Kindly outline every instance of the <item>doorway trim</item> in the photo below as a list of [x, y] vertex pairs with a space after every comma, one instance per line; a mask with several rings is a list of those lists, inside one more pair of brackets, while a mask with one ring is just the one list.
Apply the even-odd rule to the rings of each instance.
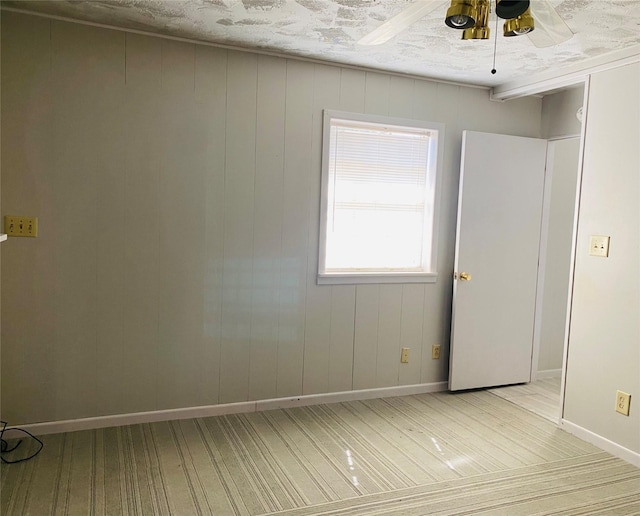
[[[580, 134], [549, 138], [547, 142], [547, 151], [546, 160], [540, 238], [538, 273], [536, 287], [536, 297], [534, 319], [531, 371], [531, 383], [542, 377], [561, 376], [561, 368], [549, 370], [546, 374], [541, 374], [539, 367], [539, 360], [542, 343], [542, 333], [544, 320], [545, 300], [545, 287], [547, 276], [547, 256], [549, 248], [550, 228], [554, 179], [556, 172], [553, 165], [555, 159], [556, 147], [553, 143], [570, 140], [580, 140]], [[575, 206], [577, 199], [574, 192], [573, 201]], [[579, 180], [576, 171], [576, 182]], [[567, 274], [571, 273], [570, 266]], [[581, 152], [578, 148], [577, 155]], [[564, 344], [564, 333], [562, 337]]]
[[567, 305], [564, 338], [563, 359], [561, 379], [560, 400], [558, 423], [561, 425], [564, 417], [565, 399], [566, 381], [568, 365], [568, 352], [570, 337], [571, 321], [576, 258], [579, 216], [583, 175], [583, 169], [585, 149], [586, 130], [588, 119], [588, 112], [590, 85], [590, 76], [586, 76], [584, 81], [583, 104], [583, 117], [580, 135], [580, 143], [578, 161], [578, 172], [576, 184], [576, 200], [574, 208], [571, 253], [569, 277], [569, 283], [567, 295]]
[[[550, 138], [546, 141], [551, 142], [576, 137], [580, 138], [578, 157], [578, 169], [576, 183], [575, 200], [571, 241], [571, 252], [569, 266], [569, 280], [566, 303], [566, 316], [563, 343], [560, 395], [557, 424], [562, 425], [564, 413], [568, 352], [570, 333], [577, 240], [577, 234], [582, 183], [585, 146], [584, 146], [587, 124], [590, 75], [585, 75], [570, 81], [560, 80], [556, 83], [548, 83], [548, 91], [531, 91], [532, 95], [551, 92], [570, 85], [575, 86], [583, 85], [583, 118], [579, 135], [570, 135]], [[548, 227], [550, 212], [552, 174], [549, 165], [553, 155], [548, 149], [545, 173], [541, 228], [541, 234], [534, 322], [531, 369], [531, 382], [541, 377], [538, 373], [538, 364], [541, 340], [542, 312], [548, 236]]]

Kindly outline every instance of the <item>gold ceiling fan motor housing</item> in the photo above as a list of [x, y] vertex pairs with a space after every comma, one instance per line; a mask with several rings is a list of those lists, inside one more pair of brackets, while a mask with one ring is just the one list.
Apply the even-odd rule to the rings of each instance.
[[534, 20], [529, 9], [527, 9], [523, 14], [515, 18], [506, 20], [503, 27], [505, 37], [520, 36], [532, 32], [535, 28]]
[[463, 31], [462, 38], [464, 40], [478, 40], [489, 39], [490, 35], [490, 30], [488, 26], [488, 22], [490, 6], [489, 0], [476, 0], [476, 9], [477, 15], [476, 22], [474, 26]]

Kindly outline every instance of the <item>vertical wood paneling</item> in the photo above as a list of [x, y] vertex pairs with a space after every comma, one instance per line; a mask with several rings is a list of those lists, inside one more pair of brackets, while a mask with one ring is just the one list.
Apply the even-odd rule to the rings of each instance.
[[[538, 100], [489, 103], [485, 92], [448, 85], [230, 51], [42, 19], [14, 13], [3, 13], [3, 178], [3, 210], [40, 216], [39, 240], [15, 239], [3, 245], [3, 412], [17, 423], [189, 406], [443, 380], [446, 375], [461, 130], [471, 123], [477, 130], [514, 131], [514, 121], [527, 120], [518, 133], [536, 133]], [[447, 133], [441, 187], [437, 284], [316, 286], [316, 277], [323, 108], [445, 122]], [[399, 348], [411, 347], [410, 364], [399, 365]], [[431, 360], [431, 344], [443, 345], [441, 360]]]
[[[380, 285], [357, 285], [356, 292], [355, 326], [353, 369], [353, 389], [369, 388], [378, 386], [378, 355], [380, 343], [379, 335], [380, 299], [388, 293], [388, 289], [382, 289]], [[389, 102], [389, 76], [377, 73], [367, 72], [365, 82], [364, 112], [372, 114], [387, 115]], [[384, 328], [387, 321], [386, 314], [382, 314]], [[383, 342], [382, 344], [385, 349], [387, 344]], [[384, 337], [389, 334], [385, 332]]]
[[279, 329], [280, 277], [280, 266], [282, 254], [283, 193], [286, 80], [286, 62], [282, 59], [266, 56], [258, 56], [258, 69], [255, 194], [251, 328], [251, 341], [249, 397], [255, 399], [276, 397], [277, 369]]
[[161, 77], [162, 91], [167, 98], [175, 100], [177, 98], [191, 96], [195, 90], [195, 54], [196, 46], [192, 44], [168, 40], [162, 40], [162, 73]]
[[[109, 305], [122, 296], [121, 282], [111, 283], [113, 268], [122, 263], [118, 247], [121, 243], [120, 236], [116, 237], [112, 264], [97, 254], [106, 250], [100, 232], [105, 226], [105, 211], [115, 218], [122, 217], [121, 184], [115, 188], [116, 205], [108, 207], [101, 202], [107, 193], [99, 190], [103, 185], [101, 175], [111, 166], [110, 159], [100, 152], [106, 129], [114, 129], [107, 124], [118, 99], [114, 97], [124, 84], [124, 35], [61, 22], [52, 22], [52, 85], [56, 99], [56, 112], [53, 204], [59, 216], [56, 222], [64, 228], [56, 245], [57, 308], [56, 339], [60, 344], [55, 367], [59, 375], [57, 408], [61, 413], [75, 415], [97, 413], [96, 405], [98, 388], [115, 394], [109, 383], [119, 375], [119, 360], [117, 353], [121, 348], [121, 310]], [[97, 336], [97, 329], [106, 330], [105, 319], [115, 326], [106, 338]], [[114, 156], [115, 172], [119, 174], [117, 160]], [[110, 352], [98, 346], [111, 345]], [[98, 326], [98, 314], [104, 317]]]
[[398, 284], [380, 285], [380, 298], [378, 312], [378, 340], [376, 370], [376, 387], [385, 387], [397, 385], [399, 378], [400, 354], [400, 337], [402, 309], [402, 285]]
[[[337, 392], [354, 389], [354, 364], [356, 289], [355, 285], [337, 285], [332, 287], [331, 312], [330, 360], [329, 365], [329, 392]], [[344, 111], [359, 112], [364, 111], [366, 75], [364, 72], [346, 69], [340, 69], [340, 86], [339, 109]]]
[[339, 392], [353, 389], [353, 372], [354, 350], [356, 292], [354, 285], [332, 286], [331, 309], [330, 360], [329, 365], [329, 392]]
[[390, 83], [390, 76], [383, 74], [372, 72], [366, 72], [365, 99], [365, 105], [364, 112], [369, 114], [384, 115], [388, 115], [389, 105]]
[[[436, 284], [425, 285], [425, 308], [423, 324], [423, 369], [421, 376], [424, 382], [440, 381], [448, 377], [448, 357], [450, 326], [450, 318], [446, 316], [451, 311], [451, 300], [453, 267], [457, 213], [457, 203], [462, 135], [462, 130], [465, 118], [465, 110], [474, 108], [460, 105], [460, 87], [438, 83], [436, 90], [436, 97], [434, 115], [445, 122], [445, 137], [444, 158], [437, 186], [438, 205], [437, 222], [438, 220], [437, 265], [438, 278]], [[431, 345], [439, 342], [441, 346], [441, 359], [431, 360]]]
[[[413, 111], [415, 118], [422, 120], [436, 122], [444, 123], [449, 121], [446, 115], [446, 110], [448, 106], [440, 104], [438, 100], [439, 83], [431, 82], [427, 81], [415, 80], [413, 95], [414, 100]], [[447, 125], [446, 130], [449, 130], [449, 125]], [[457, 88], [454, 86], [448, 86], [451, 88]]]
[[[92, 108], [83, 96], [87, 94], [74, 91], [74, 78], [81, 72], [81, 57], [76, 54], [86, 49], [84, 40], [81, 49], [63, 24], [52, 22], [52, 88], [56, 98], [54, 144], [55, 151], [52, 162], [53, 189], [52, 201], [56, 215], [55, 223], [66, 230], [60, 235], [55, 253], [56, 307], [54, 341], [66, 344], [57, 351], [54, 364], [56, 375], [56, 415], [87, 411], [88, 407], [74, 407], [78, 402], [78, 393], [82, 387], [86, 395], [94, 390], [93, 375], [96, 367], [94, 363], [96, 317], [95, 312], [95, 245], [96, 195], [95, 176], [88, 165], [90, 158], [89, 136], [91, 129], [85, 115]], [[78, 145], [78, 151], [66, 144], [68, 137]], [[85, 175], [78, 178], [75, 170], [85, 170]], [[65, 185], [74, 185], [72, 195]]]
[[[50, 20], [13, 14], [9, 14], [11, 23], [3, 24], [1, 61], [2, 77], [2, 214], [28, 214], [39, 217], [39, 246], [30, 239], [12, 239], [2, 244], [2, 369], [3, 419], [17, 424], [42, 418], [53, 419], [55, 414], [55, 395], [57, 346], [54, 338], [56, 301], [53, 252], [56, 228], [51, 222], [56, 213], [50, 198], [54, 183], [53, 174], [40, 175], [40, 170], [52, 163], [53, 151], [51, 143], [53, 119], [51, 112], [51, 71]], [[21, 72], [8, 75], [5, 71], [17, 69]]]
[[198, 109], [204, 111], [207, 121], [204, 125], [204, 186], [206, 201], [204, 211], [205, 226], [204, 245], [203, 309], [204, 313], [202, 347], [199, 357], [200, 365], [200, 380], [198, 404], [205, 405], [219, 403], [219, 383], [222, 319], [222, 296], [224, 252], [225, 162], [226, 151], [225, 146], [227, 72], [227, 51], [210, 47], [196, 46], [195, 93]]
[[[380, 294], [380, 285], [357, 285], [355, 299], [356, 300], [353, 345], [353, 389], [359, 389], [370, 388], [376, 385], [378, 346], [378, 318]], [[367, 72], [361, 76], [355, 73], [347, 73], [343, 70], [343, 80], [340, 101], [341, 105], [348, 106], [346, 109], [350, 111], [385, 114], [388, 108], [389, 79], [382, 74]], [[378, 94], [384, 97], [378, 98]]]
[[206, 118], [194, 99], [195, 45], [163, 40], [162, 47], [162, 91], [160, 151], [161, 161], [159, 186], [160, 212], [160, 288], [158, 321], [159, 329], [159, 349], [157, 387], [158, 404], [160, 408], [179, 407], [198, 399], [199, 366], [203, 321], [204, 233], [205, 190], [203, 150], [205, 146], [204, 133]]
[[125, 191], [124, 260], [123, 274], [125, 287], [125, 293], [122, 303], [124, 311], [124, 341], [120, 379], [127, 388], [121, 395], [125, 412], [138, 412], [157, 406], [158, 330], [159, 319], [160, 213], [159, 182], [161, 162], [161, 114], [158, 103], [153, 98], [160, 94], [161, 82], [162, 53], [161, 42], [157, 38], [126, 34], [126, 120], [124, 152]]
[[129, 96], [142, 97], [146, 91], [146, 99], [157, 98], [162, 88], [162, 64], [163, 57], [162, 40], [149, 36], [144, 36], [126, 32], [125, 37], [126, 52], [125, 81]]
[[303, 394], [314, 394], [328, 391], [331, 327], [331, 287], [308, 284], [307, 299], [306, 298], [304, 363]]
[[[447, 278], [442, 278], [439, 284], [433, 285], [434, 288], [426, 288], [424, 302], [422, 346], [422, 367], [421, 378], [424, 383], [443, 381], [448, 378], [449, 343], [451, 312], [451, 285]], [[431, 359], [431, 350], [433, 344], [441, 344], [441, 350], [440, 359]]]
[[366, 72], [343, 68], [339, 70], [341, 74], [340, 95], [340, 109], [355, 112], [364, 112], [365, 104]]
[[356, 292], [355, 325], [353, 371], [353, 389], [359, 389], [372, 388], [376, 386], [378, 339], [378, 318], [380, 291], [380, 285], [357, 285]]
[[319, 225], [320, 203], [323, 109], [330, 109], [338, 107], [340, 95], [340, 74], [337, 68], [315, 64], [314, 73], [312, 126], [311, 171], [309, 178], [309, 218], [306, 307], [305, 312], [305, 334], [304, 363], [314, 366], [304, 368], [303, 393], [308, 394], [328, 392], [329, 386], [329, 375], [331, 331], [331, 312], [332, 286], [317, 286]]
[[222, 305], [222, 331], [220, 377], [220, 403], [243, 401], [248, 398], [251, 327], [251, 294], [253, 259], [255, 152], [257, 72], [257, 55], [229, 51], [227, 73], [227, 92], [225, 190], [224, 253]]
[[[423, 350], [422, 341], [423, 309], [425, 288], [429, 288], [432, 285], [416, 284], [402, 286], [402, 308], [400, 338], [400, 348], [406, 347], [410, 348], [410, 354], [409, 363], [399, 365], [399, 385], [419, 384]], [[390, 77], [390, 88], [389, 113], [392, 116], [437, 121], [433, 118], [425, 117], [423, 106], [434, 104], [427, 101], [429, 94], [435, 94], [435, 84], [421, 81], [398, 77]], [[424, 88], [424, 84], [432, 88]]]
[[96, 215], [97, 246], [96, 251], [97, 268], [96, 283], [96, 362], [99, 366], [96, 372], [96, 394], [92, 401], [94, 413], [96, 406], [108, 413], [119, 413], [121, 401], [125, 396], [120, 379], [123, 366], [121, 353], [114, 353], [114, 349], [121, 351], [124, 347], [124, 308], [121, 301], [125, 295], [125, 278], [122, 272], [125, 266], [125, 230], [128, 219], [125, 212], [125, 162], [123, 150], [126, 140], [126, 129], [123, 123], [125, 115], [125, 33], [114, 38], [112, 53], [113, 69], [109, 77], [101, 76], [102, 85], [109, 93], [102, 96], [99, 118], [102, 122], [95, 127], [95, 138], [100, 144], [95, 149], [94, 154], [97, 192]]
[[[400, 364], [398, 374], [399, 384], [403, 385], [420, 383], [420, 370], [422, 359], [422, 327], [423, 321], [422, 313], [425, 285], [421, 284], [402, 285], [402, 304], [401, 315], [400, 348], [406, 347], [410, 348], [410, 358], [408, 364]], [[424, 82], [395, 76], [390, 78], [389, 115], [394, 117], [411, 118], [420, 118], [415, 106], [422, 106], [424, 101], [416, 93], [416, 83]], [[424, 95], [425, 91], [419, 90], [419, 95]]]
[[287, 61], [287, 69], [284, 172], [282, 254], [280, 288], [280, 330], [278, 350], [278, 368], [277, 391], [278, 397], [302, 394], [306, 292], [307, 275], [309, 216], [308, 208], [309, 198], [309, 177], [311, 166], [312, 115], [313, 101], [313, 65], [303, 62]]
[[402, 285], [402, 307], [400, 337], [400, 348], [410, 348], [410, 356], [408, 364], [400, 364], [399, 369], [399, 385], [411, 385], [421, 383], [421, 378], [422, 356], [425, 351], [423, 347], [422, 327], [423, 323], [424, 299], [425, 286], [420, 284]]
[[421, 81], [416, 81], [412, 79], [391, 76], [389, 86], [389, 101], [388, 115], [395, 117], [399, 117], [413, 119], [417, 118], [416, 113], [416, 105], [420, 103], [420, 100], [416, 98], [414, 90], [415, 83]]
[[[403, 285], [401, 331], [401, 348], [406, 347], [410, 348], [409, 364], [400, 364], [399, 371], [399, 384], [406, 385], [421, 383], [421, 373], [424, 360], [430, 359], [430, 343], [423, 340], [424, 310], [425, 290], [434, 290], [435, 284], [414, 284], [412, 285]], [[412, 118], [429, 121], [440, 122], [445, 119], [443, 109], [437, 101], [438, 84], [431, 82], [392, 77], [391, 82], [390, 115]]]

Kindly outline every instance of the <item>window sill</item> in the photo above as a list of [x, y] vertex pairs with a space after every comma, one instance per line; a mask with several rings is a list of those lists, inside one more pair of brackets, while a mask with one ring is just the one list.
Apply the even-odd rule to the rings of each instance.
[[400, 272], [396, 273], [364, 273], [360, 274], [348, 273], [340, 273], [318, 274], [317, 279], [317, 285], [324, 285], [359, 284], [394, 284], [417, 283], [436, 283], [437, 277], [437, 273], [433, 272], [427, 273], [417, 273], [413, 272], [405, 273]]

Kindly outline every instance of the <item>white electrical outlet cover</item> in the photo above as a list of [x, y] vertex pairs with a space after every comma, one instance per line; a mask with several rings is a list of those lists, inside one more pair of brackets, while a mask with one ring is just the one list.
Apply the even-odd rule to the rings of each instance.
[[594, 256], [604, 257], [608, 257], [609, 251], [609, 242], [610, 238], [609, 236], [595, 235], [590, 235], [589, 251], [589, 255]]

